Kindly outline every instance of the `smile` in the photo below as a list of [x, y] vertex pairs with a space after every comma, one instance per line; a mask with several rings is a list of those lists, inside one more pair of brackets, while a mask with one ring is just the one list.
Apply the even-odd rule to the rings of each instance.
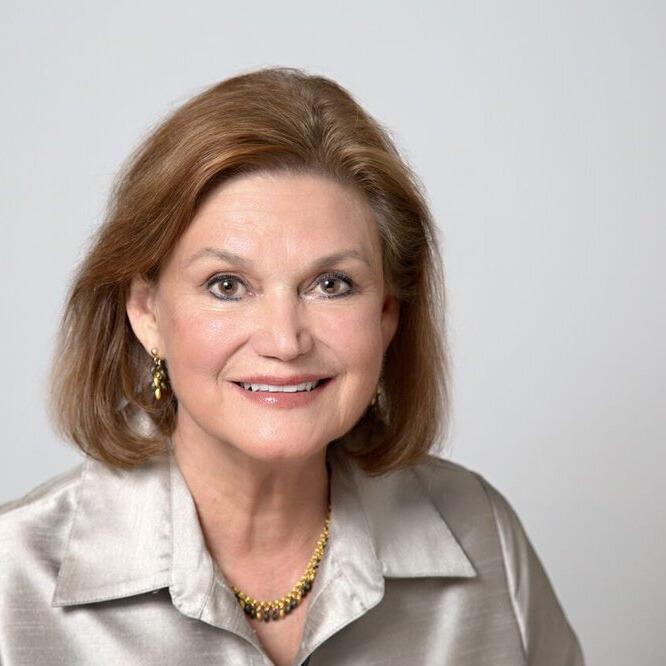
[[265, 392], [285, 392], [292, 393], [306, 391], [312, 391], [323, 382], [327, 379], [317, 380], [317, 381], [291, 385], [279, 385], [257, 384], [253, 384], [241, 382], [234, 382], [246, 390], [254, 392], [262, 391]]
[[292, 408], [305, 406], [319, 398], [335, 380], [331, 378], [291, 385], [250, 384], [239, 382], [230, 382], [241, 396], [260, 405], [277, 408]]

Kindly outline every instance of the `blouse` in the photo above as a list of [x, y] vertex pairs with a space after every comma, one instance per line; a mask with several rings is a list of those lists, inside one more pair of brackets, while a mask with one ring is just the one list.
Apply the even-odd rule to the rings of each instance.
[[[331, 505], [329, 539], [312, 588], [301, 641], [293, 666], [329, 666], [445, 664], [451, 666], [578, 666], [584, 663], [579, 641], [517, 516], [503, 495], [479, 474], [459, 464], [430, 456], [414, 466], [372, 478], [341, 452], [329, 452]], [[244, 611], [208, 552], [193, 499], [171, 451], [131, 470], [114, 469], [90, 458], [69, 471], [51, 479], [20, 499], [0, 507], [0, 663], [4, 666], [55, 664], [272, 665]]]

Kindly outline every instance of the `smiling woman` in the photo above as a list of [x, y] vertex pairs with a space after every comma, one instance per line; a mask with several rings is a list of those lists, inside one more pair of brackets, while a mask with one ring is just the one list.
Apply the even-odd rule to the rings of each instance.
[[[132, 327], [144, 347], [164, 350], [174, 395], [178, 396], [178, 426], [172, 435], [177, 451], [193, 448], [192, 441], [212, 438], [205, 450], [220, 451], [219, 441], [251, 458], [255, 465], [322, 456], [328, 443], [344, 436], [362, 417], [379, 381], [383, 356], [398, 324], [398, 301], [384, 289], [381, 241], [370, 205], [353, 189], [325, 176], [284, 172], [236, 176], [211, 190], [169, 256], [164, 260], [157, 284], [136, 276], [131, 285], [126, 308]], [[297, 408], [287, 415], [277, 409], [257, 410], [257, 406]], [[323, 380], [328, 381], [297, 391], [300, 383]]]
[[450, 399], [443, 274], [435, 227], [418, 182], [382, 127], [336, 82], [291, 68], [266, 68], [234, 77], [203, 91], [164, 119], [131, 156], [112, 191], [108, 212], [70, 286], [53, 360], [51, 414], [59, 433], [82, 449], [86, 462], [0, 510], [0, 660], [4, 665], [60, 663], [331, 664], [582, 665], [581, 649], [542, 566], [509, 502], [479, 474], [430, 454], [447, 435]]

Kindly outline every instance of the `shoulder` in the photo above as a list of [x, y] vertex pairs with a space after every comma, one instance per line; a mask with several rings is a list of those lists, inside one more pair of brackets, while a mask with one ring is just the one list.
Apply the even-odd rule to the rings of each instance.
[[513, 506], [504, 494], [483, 475], [460, 464], [445, 460], [430, 455], [414, 467], [414, 471], [428, 492], [433, 502], [437, 505], [446, 521], [458, 525], [474, 525], [473, 535], [466, 534], [469, 543], [481, 541], [486, 551], [492, 543], [507, 572], [509, 585], [516, 585], [516, 580], [533, 566], [534, 553], [522, 522]]
[[0, 531], [4, 530], [23, 520], [39, 517], [44, 510], [53, 509], [66, 496], [71, 495], [78, 485], [84, 462], [60, 474], [54, 476], [35, 487], [23, 496], [19, 498], [0, 505]]
[[483, 524], [498, 530], [522, 528], [517, 515], [503, 494], [480, 473], [460, 464], [431, 455], [427, 456], [411, 468], [431, 498], [447, 520], [457, 520], [484, 519]]
[[521, 568], [527, 570], [539, 564], [522, 522], [511, 502], [500, 490], [483, 475], [460, 464], [429, 455], [414, 467], [414, 471], [432, 499], [441, 511], [446, 520], [466, 522], [472, 521], [478, 526], [484, 525], [490, 534], [483, 535], [485, 540], [492, 536], [508, 570], [510, 581], [517, 585], [515, 578], [522, 574]]
[[[357, 466], [353, 466], [361, 503], [385, 570], [393, 576], [404, 575], [424, 575], [428, 572], [444, 575], [473, 576], [487, 565], [501, 570], [501, 552], [493, 510], [479, 475], [459, 464], [428, 455], [417, 463], [379, 475], [360, 473]], [[408, 543], [421, 544], [407, 558], [395, 544]], [[415, 560], [421, 560], [420, 567], [415, 564]]]
[[[496, 531], [496, 513], [493, 508], [496, 490], [478, 473], [460, 464], [431, 455], [426, 455], [417, 463], [376, 476], [360, 472], [356, 465], [352, 465], [364, 504], [370, 504], [375, 514], [386, 510], [389, 505], [393, 507], [393, 516], [399, 507], [401, 517], [406, 518], [406, 506], [410, 507], [412, 518], [432, 519], [436, 515], [453, 529], [454, 533], [473, 539], [480, 536], [485, 540], [485, 533]], [[433, 504], [438, 511], [432, 513]], [[470, 530], [472, 524], [476, 529]]]
[[413, 467], [414, 471], [444, 519], [470, 550], [483, 553], [485, 558], [492, 555], [504, 568], [508, 585], [513, 596], [519, 593], [521, 581], [525, 582], [528, 577], [541, 576], [545, 573], [528, 537], [522, 522], [513, 506], [504, 494], [482, 474], [459, 464], [430, 455]]
[[413, 468], [433, 501], [481, 572], [481, 578], [489, 579], [494, 570], [501, 577], [517, 623], [524, 651], [529, 663], [549, 664], [554, 663], [579, 666], [584, 663], [580, 643], [559, 601], [549, 576], [536, 552], [516, 511], [506, 496], [482, 475], [459, 464], [432, 456], [427, 457]]
[[444, 490], [452, 487], [459, 491], [463, 489], [467, 492], [476, 493], [483, 492], [480, 483], [480, 475], [464, 465], [429, 454], [409, 469], [413, 469], [419, 476], [423, 482], [427, 483], [434, 490]]
[[19, 499], [0, 505], [0, 585], [6, 582], [6, 575], [16, 575], [19, 570], [29, 568], [32, 563], [57, 569], [59, 561], [74, 513], [83, 464], [82, 463], [64, 472], [51, 478], [36, 487]]

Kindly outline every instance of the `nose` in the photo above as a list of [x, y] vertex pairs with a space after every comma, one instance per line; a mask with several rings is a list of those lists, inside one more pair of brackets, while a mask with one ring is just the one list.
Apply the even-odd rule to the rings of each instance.
[[308, 352], [312, 346], [312, 336], [307, 326], [305, 314], [303, 310], [304, 305], [297, 296], [286, 291], [278, 294], [274, 293], [265, 295], [265, 299], [257, 315], [258, 319], [253, 337], [253, 347], [256, 353], [263, 356], [277, 358], [285, 362]]

